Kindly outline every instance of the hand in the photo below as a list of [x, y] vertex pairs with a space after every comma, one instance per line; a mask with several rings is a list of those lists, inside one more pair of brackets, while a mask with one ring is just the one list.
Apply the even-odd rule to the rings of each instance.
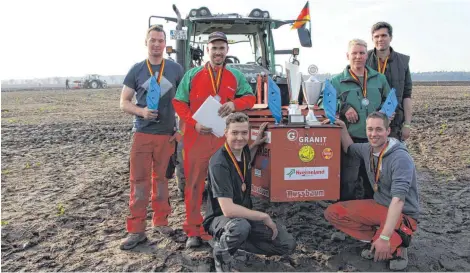
[[204, 135], [206, 134], [210, 134], [212, 131], [212, 129], [204, 126], [199, 123], [198, 122], [195, 126], [196, 131], [200, 134]]
[[395, 112], [393, 112], [393, 113], [389, 119], [389, 121], [393, 121], [393, 120], [395, 117]]
[[378, 261], [387, 260], [392, 258], [390, 247], [390, 242], [379, 238], [375, 241], [374, 241], [371, 247], [371, 251], [372, 253], [375, 248], [374, 261]]
[[253, 145], [259, 145], [266, 142], [266, 141], [268, 137], [264, 135], [265, 131], [266, 128], [269, 123], [268, 122], [264, 122], [259, 128], [259, 131], [256, 139], [253, 143]]
[[158, 110], [149, 110], [148, 107], [144, 107], [146, 108], [141, 108], [140, 115], [141, 116], [145, 119], [148, 120], [150, 120], [158, 118]]
[[345, 114], [346, 118], [348, 121], [348, 122], [352, 123], [356, 123], [358, 121], [358, 117], [357, 113], [354, 108], [350, 107], [346, 112]]
[[234, 103], [230, 101], [225, 103], [219, 108], [218, 112], [219, 116], [224, 117], [235, 111], [235, 107]]
[[403, 127], [402, 130], [402, 140], [407, 140], [409, 138], [410, 134], [410, 128], [406, 127]]
[[266, 214], [267, 217], [263, 221], [263, 223], [273, 231], [273, 233], [272, 240], [273, 240], [277, 237], [278, 233], [277, 227], [275, 223], [272, 220], [270, 216]]
[[[339, 119], [335, 119], [334, 125], [335, 124], [339, 126], [344, 129], [347, 129], [346, 125], [343, 121]], [[324, 124], [330, 124], [330, 120], [328, 119], [323, 120], [321, 123]]]
[[175, 141], [178, 133], [176, 132], [170, 137], [169, 142], [170, 143], [176, 142]]

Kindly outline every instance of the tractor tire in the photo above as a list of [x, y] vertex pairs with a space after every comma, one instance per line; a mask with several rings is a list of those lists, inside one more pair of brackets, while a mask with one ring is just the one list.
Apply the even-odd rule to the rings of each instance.
[[90, 84], [91, 88], [93, 89], [97, 89], [99, 85], [97, 81], [92, 81]]
[[106, 82], [105, 80], [103, 83], [102, 81], [102, 87], [103, 89], [107, 89], [108, 87], [107, 83]]

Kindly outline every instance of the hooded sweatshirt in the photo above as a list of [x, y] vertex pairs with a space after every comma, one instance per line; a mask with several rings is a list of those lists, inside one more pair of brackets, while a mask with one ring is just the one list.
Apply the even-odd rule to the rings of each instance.
[[[418, 219], [420, 211], [419, 204], [418, 187], [417, 183], [415, 166], [413, 160], [404, 144], [393, 138], [389, 138], [389, 144], [383, 155], [382, 162], [378, 184], [378, 191], [374, 193], [374, 200], [379, 204], [388, 207], [393, 197], [396, 197], [405, 202], [402, 213], [415, 219]], [[371, 145], [368, 143], [356, 143], [349, 146], [348, 153], [364, 159], [369, 181], [372, 187], [374, 185], [375, 175], [372, 163], [377, 166], [379, 153], [373, 154], [371, 159]]]

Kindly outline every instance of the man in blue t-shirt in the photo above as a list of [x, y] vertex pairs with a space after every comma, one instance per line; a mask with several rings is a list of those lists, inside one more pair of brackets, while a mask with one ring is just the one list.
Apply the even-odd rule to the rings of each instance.
[[[127, 229], [129, 236], [121, 243], [121, 249], [127, 250], [133, 248], [148, 238], [145, 236], [147, 208], [151, 192], [151, 204], [153, 211], [152, 222], [155, 232], [165, 235], [170, 235], [173, 231], [168, 225], [167, 218], [171, 211], [168, 190], [168, 181], [165, 175], [170, 158], [175, 150], [175, 112], [171, 101], [174, 97], [177, 87], [183, 76], [183, 68], [178, 64], [163, 58], [163, 54], [166, 46], [166, 34], [160, 26], [153, 26], [148, 29], [145, 43], [148, 50], [148, 59], [134, 65], [125, 77], [121, 95], [120, 106], [123, 111], [135, 116], [134, 123], [132, 145], [130, 155], [130, 184], [131, 188], [129, 206], [130, 214], [127, 218]], [[158, 106], [158, 110], [150, 110], [147, 106], [147, 94], [153, 76], [161, 88], [161, 95]], [[136, 104], [131, 103], [134, 95], [136, 99]]]

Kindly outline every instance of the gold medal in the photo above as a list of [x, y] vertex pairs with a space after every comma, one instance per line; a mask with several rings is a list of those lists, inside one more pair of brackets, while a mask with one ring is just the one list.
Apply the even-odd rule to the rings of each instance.
[[376, 183], [374, 183], [373, 188], [374, 192], [377, 192], [378, 190], [378, 184]]

